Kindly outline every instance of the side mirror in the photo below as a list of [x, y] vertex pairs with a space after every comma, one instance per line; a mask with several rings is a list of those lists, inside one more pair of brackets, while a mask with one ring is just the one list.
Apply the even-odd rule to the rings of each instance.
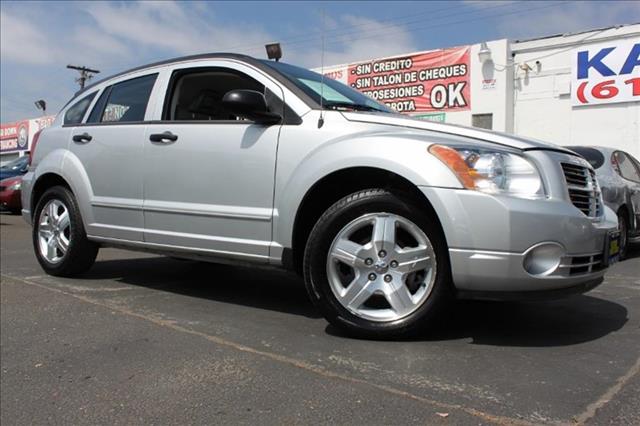
[[233, 90], [226, 93], [222, 100], [222, 106], [232, 113], [240, 117], [248, 119], [260, 124], [275, 124], [281, 121], [282, 117], [278, 114], [269, 111], [267, 105], [266, 100], [263, 94], [257, 91], [249, 90]]

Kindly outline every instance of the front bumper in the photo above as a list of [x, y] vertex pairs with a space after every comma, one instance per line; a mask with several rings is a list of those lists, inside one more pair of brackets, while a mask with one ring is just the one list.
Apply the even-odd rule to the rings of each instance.
[[[608, 207], [603, 217], [596, 221], [590, 219], [570, 203], [561, 199], [529, 200], [510, 197], [488, 195], [481, 192], [446, 188], [420, 187], [422, 191], [432, 204], [441, 222], [448, 244], [453, 282], [462, 297], [478, 296], [489, 299], [520, 298], [542, 294], [555, 295], [573, 290], [586, 291], [600, 283], [606, 270], [604, 253], [606, 236], [617, 228], [617, 217]], [[547, 273], [535, 275], [528, 273], [524, 265], [526, 255], [532, 248], [542, 243], [550, 243], [561, 247], [562, 254], [558, 267]]]

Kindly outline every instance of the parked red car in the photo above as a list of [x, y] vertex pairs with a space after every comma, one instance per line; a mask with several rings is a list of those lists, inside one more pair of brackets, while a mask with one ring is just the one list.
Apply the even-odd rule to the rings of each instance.
[[0, 181], [0, 208], [8, 210], [14, 214], [21, 214], [21, 192], [22, 176], [15, 176]]

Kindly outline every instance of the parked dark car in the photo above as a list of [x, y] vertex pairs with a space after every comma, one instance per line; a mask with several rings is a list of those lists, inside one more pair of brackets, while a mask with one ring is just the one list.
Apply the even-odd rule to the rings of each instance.
[[589, 162], [595, 170], [597, 179], [601, 188], [605, 204], [617, 213], [621, 233], [620, 242], [620, 255], [623, 259], [629, 243], [640, 243], [640, 162], [627, 152], [610, 148], [600, 147], [574, 146], [568, 148], [579, 154]]
[[28, 170], [29, 155], [24, 155], [0, 167], [0, 180], [6, 179], [6, 178], [24, 175]]
[[0, 206], [1, 208], [9, 211], [14, 214], [21, 214], [21, 193], [22, 175], [1, 180], [0, 181]]

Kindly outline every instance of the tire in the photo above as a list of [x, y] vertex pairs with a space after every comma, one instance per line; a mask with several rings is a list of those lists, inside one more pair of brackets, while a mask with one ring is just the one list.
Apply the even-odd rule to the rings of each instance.
[[627, 216], [624, 211], [618, 211], [618, 228], [620, 232], [620, 241], [619, 256], [620, 260], [624, 260], [626, 257], [628, 249], [629, 232], [629, 228]]
[[20, 215], [21, 213], [21, 209], [17, 208], [15, 209], [9, 209], [9, 212], [13, 215]]
[[98, 245], [88, 240], [85, 231], [77, 202], [73, 194], [68, 188], [61, 186], [56, 186], [47, 190], [42, 196], [38, 202], [35, 210], [32, 237], [36, 258], [46, 273], [52, 275], [70, 277], [86, 272], [94, 263], [99, 249]]
[[[430, 207], [416, 204], [409, 200], [382, 189], [367, 189], [352, 194], [336, 202], [320, 217], [309, 236], [304, 255], [304, 275], [306, 288], [313, 302], [331, 324], [354, 336], [378, 339], [405, 337], [415, 334], [434, 324], [438, 315], [449, 301], [452, 291], [448, 253], [445, 239]], [[379, 229], [394, 227], [393, 238], [386, 237], [376, 242], [372, 235]], [[344, 256], [343, 246], [347, 252], [358, 254]], [[381, 247], [390, 253], [380, 254]], [[400, 238], [406, 241], [400, 246]], [[411, 251], [411, 258], [406, 257]]]

